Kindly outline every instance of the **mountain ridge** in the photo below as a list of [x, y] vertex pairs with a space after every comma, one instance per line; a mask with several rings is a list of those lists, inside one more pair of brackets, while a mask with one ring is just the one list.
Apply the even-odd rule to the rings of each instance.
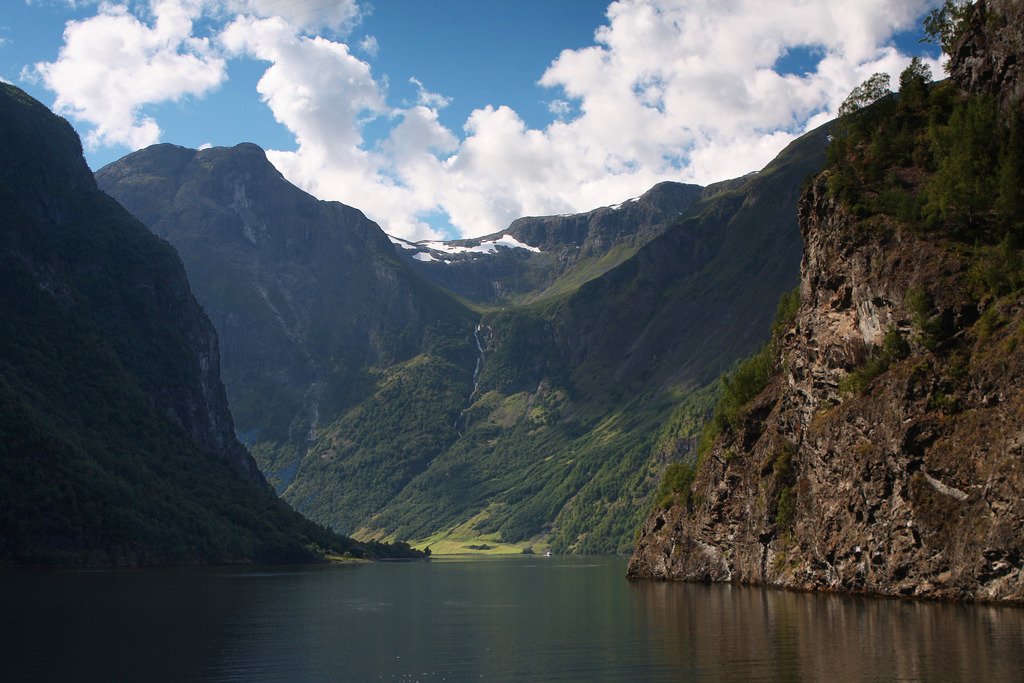
[[321, 202], [286, 181], [256, 145], [246, 143], [234, 147], [193, 150], [170, 146], [154, 146], [132, 154], [96, 172], [101, 186], [120, 200], [155, 232], [173, 242], [181, 253], [193, 284], [223, 338], [225, 377], [240, 430], [284, 489], [322, 420], [333, 420], [368, 391], [373, 381], [364, 375], [364, 367], [387, 366], [418, 353], [428, 327], [443, 320], [463, 320], [468, 332], [476, 314], [400, 265], [385, 234], [359, 210], [334, 202]]
[[[468, 433], [410, 485], [409, 497], [383, 513], [377, 522], [405, 537], [418, 538], [428, 529], [417, 521], [447, 515], [453, 530], [470, 519], [479, 533], [528, 543], [537, 534], [546, 535], [558, 552], [612, 552], [625, 548], [653, 487], [644, 472], [664, 467], [654, 443], [677, 409], [683, 421], [701, 420], [701, 408], [719, 371], [759, 344], [770, 323], [766, 302], [789, 289], [796, 280], [799, 246], [793, 207], [805, 176], [820, 166], [828, 128], [821, 128], [795, 143], [761, 174], [717, 186], [685, 217], [616, 267], [562, 295], [485, 314], [486, 340], [478, 402], [468, 410]], [[736, 306], [731, 324], [706, 305], [708, 292]], [[507, 488], [489, 501], [462, 492], [488, 488], [505, 479]], [[720, 365], [703, 373], [694, 371], [711, 357]], [[535, 473], [516, 482], [511, 472], [524, 467]], [[430, 508], [430, 497], [446, 500], [446, 512]], [[680, 436], [680, 450], [667, 457], [684, 457], [689, 436]], [[464, 486], [452, 485], [453, 472], [462, 472]], [[464, 509], [461, 520], [449, 516], [453, 509]], [[715, 277], [726, 272], [726, 288]], [[750, 291], [763, 292], [755, 297], [739, 296]]]
[[367, 556], [408, 554], [401, 548], [361, 545], [303, 519], [274, 496], [248, 453], [235, 437], [219, 370], [218, 344], [214, 329], [193, 296], [177, 253], [99, 189], [84, 160], [80, 141], [70, 125], [16, 87], [0, 83], [0, 212], [5, 226], [0, 235], [0, 465], [0, 564], [140, 565], [323, 561], [326, 552]]
[[560, 293], [602, 274], [627, 259], [638, 248], [666, 230], [670, 223], [688, 210], [706, 190], [700, 186], [664, 180], [641, 195], [613, 205], [599, 207], [583, 213], [518, 218], [503, 230], [477, 238], [436, 242], [427, 240], [396, 243], [396, 250], [410, 265], [432, 281], [476, 303], [489, 306], [521, 304]]

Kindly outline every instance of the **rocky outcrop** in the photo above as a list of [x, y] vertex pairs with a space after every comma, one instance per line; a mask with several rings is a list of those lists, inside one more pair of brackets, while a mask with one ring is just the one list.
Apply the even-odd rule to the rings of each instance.
[[1024, 101], [1024, 64], [1021, 60], [1024, 53], [1024, 5], [1018, 0], [979, 0], [974, 6], [952, 49], [949, 67], [952, 78], [970, 91], [992, 94], [1008, 109], [1019, 109]]
[[[1004, 351], [1023, 340], [1015, 323], [984, 339], [972, 331], [966, 352], [916, 347], [910, 357], [896, 364], [862, 395], [850, 396], [839, 390], [840, 380], [863, 364], [869, 349], [879, 347], [888, 330], [903, 330], [916, 345], [906, 293], [916, 286], [927, 286], [935, 298], [934, 316], [958, 319], [961, 328], [977, 314], [962, 295], [963, 265], [945, 249], [895, 229], [868, 235], [827, 197], [821, 177], [801, 202], [801, 224], [805, 242], [800, 313], [782, 343], [782, 374], [755, 400], [739, 433], [717, 445], [698, 474], [688, 500], [657, 511], [647, 520], [628, 569], [629, 577], [700, 581], [732, 581], [806, 589], [959, 599], [1024, 600], [1024, 513], [1019, 496], [1024, 480], [1021, 464], [1024, 364]], [[1021, 320], [1017, 303], [1003, 314]]]
[[[963, 600], [1024, 602], [1024, 391], [1024, 365], [1017, 350], [1024, 339], [1024, 298], [978, 299], [969, 286], [981, 267], [968, 250], [939, 233], [928, 233], [880, 214], [854, 216], [830, 196], [828, 170], [811, 184], [800, 201], [800, 225], [804, 242], [799, 312], [776, 343], [775, 377], [748, 406], [739, 426], [724, 431], [699, 467], [692, 485], [646, 520], [628, 568], [629, 577], [698, 581], [729, 581], [791, 588]], [[1018, 3], [979, 2], [953, 59], [953, 73], [960, 87], [993, 95], [1012, 106], [1019, 98], [1016, 71], [1020, 27]]]

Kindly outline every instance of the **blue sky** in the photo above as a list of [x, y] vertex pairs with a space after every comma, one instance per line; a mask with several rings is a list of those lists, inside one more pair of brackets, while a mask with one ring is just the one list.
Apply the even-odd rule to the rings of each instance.
[[[917, 41], [926, 0], [865, 0], [853, 8], [838, 0], [798, 3], [779, 0], [667, 0], [500, 2], [477, 0], [377, 0], [371, 4], [348, 0], [134, 0], [121, 4], [63, 0], [12, 0], [0, 21], [0, 78], [17, 84], [70, 119], [86, 142], [86, 158], [95, 169], [155, 140], [195, 147], [256, 141], [289, 179], [316, 195], [358, 206], [390, 232], [408, 237], [476, 235], [500, 230], [518, 215], [580, 211], [623, 200], [664, 179], [709, 182], [758, 169], [797, 134], [826, 120], [853, 86], [877, 70], [897, 74], [912, 55], [937, 56]], [[63, 34], [71, 20], [75, 35]]]
[[[546, 104], [553, 94], [535, 81], [561, 49], [590, 45], [595, 29], [603, 22], [608, 0], [552, 0], [518, 3], [471, 0], [375, 0], [366, 17], [346, 38], [357, 44], [363, 36], [374, 35], [380, 49], [373, 61], [374, 73], [389, 80], [394, 101], [415, 100], [417, 88], [408, 81], [412, 77], [452, 99], [440, 117], [447, 126], [458, 129], [473, 109], [490, 103], [513, 105], [531, 126], [540, 127], [552, 120]], [[295, 148], [294, 138], [260, 102], [255, 86], [267, 66], [255, 60], [243, 59], [230, 63], [227, 82], [211, 95], [153, 107], [167, 142], [195, 147], [208, 142], [228, 146], [243, 141], [277, 149]], [[96, 14], [96, 3], [86, 3], [77, 8], [59, 0], [9, 0], [12, 6], [0, 22], [0, 36], [11, 40], [0, 47], [0, 77], [16, 84], [49, 105], [55, 97], [40, 81], [35, 83], [19, 78], [25, 66], [52, 60], [58, 55], [65, 21], [86, 19]], [[102, 147], [85, 152], [90, 165], [95, 169], [131, 151], [123, 147]], [[370, 139], [378, 137], [386, 126], [369, 127]], [[206, 28], [213, 33], [220, 23], [213, 23]], [[317, 6], [327, 5], [331, 0], [320, 0]]]

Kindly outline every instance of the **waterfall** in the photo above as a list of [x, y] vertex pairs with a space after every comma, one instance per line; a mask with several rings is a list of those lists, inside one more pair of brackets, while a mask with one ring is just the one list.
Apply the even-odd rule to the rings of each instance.
[[478, 391], [479, 387], [479, 375], [484, 354], [484, 350], [480, 340], [479, 334], [482, 328], [481, 324], [477, 324], [474, 331], [474, 338], [478, 351], [478, 356], [473, 376], [473, 389], [469, 397], [470, 404]]
[[482, 324], [478, 323], [474, 330], [474, 338], [476, 346], [478, 350], [478, 355], [473, 375], [473, 388], [467, 400], [466, 406], [460, 413], [453, 426], [458, 431], [459, 424], [463, 421], [464, 417], [472, 405], [473, 401], [479, 390], [479, 376], [484, 355], [484, 349], [480, 339], [480, 333], [483, 328]]

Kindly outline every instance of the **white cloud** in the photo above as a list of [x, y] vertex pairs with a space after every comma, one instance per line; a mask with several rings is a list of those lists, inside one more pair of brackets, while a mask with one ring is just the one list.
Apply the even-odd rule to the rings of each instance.
[[[151, 0], [152, 23], [142, 23], [122, 5], [102, 4], [95, 18], [68, 24], [61, 54], [54, 63], [37, 65], [37, 72], [57, 95], [57, 109], [95, 125], [88, 142], [140, 146], [158, 138], [158, 125], [142, 111], [145, 104], [205, 94], [224, 80], [224, 58], [253, 58], [271, 63], [256, 88], [276, 119], [295, 136], [296, 150], [267, 152], [287, 178], [323, 199], [337, 199], [360, 208], [394, 234], [412, 238], [437, 237], [423, 217], [440, 211], [466, 237], [500, 230], [518, 216], [582, 211], [640, 194], [658, 181], [669, 179], [706, 183], [758, 170], [795, 136], [829, 119], [852, 88], [877, 70], [897, 75], [910, 59], [888, 44], [894, 31], [911, 28], [930, 0], [621, 0], [611, 4], [591, 46], [561, 52], [538, 79], [551, 93], [548, 108], [556, 120], [535, 130], [508, 106], [484, 106], [471, 112], [460, 131], [449, 130], [437, 117], [450, 100], [412, 77], [416, 99], [396, 109], [387, 102], [387, 83], [341, 41], [306, 34], [314, 30], [349, 31], [363, 15], [357, 0]], [[224, 28], [216, 46], [190, 36], [193, 20], [201, 15], [223, 17], [225, 11], [242, 11]], [[817, 55], [807, 73], [783, 75], [773, 70], [777, 60], [793, 49]], [[370, 119], [391, 129], [379, 143], [367, 142], [363, 128]], [[371, 60], [380, 48], [373, 36], [365, 36], [357, 43], [361, 55]]]
[[280, 18], [264, 19], [238, 18], [224, 30], [220, 39], [230, 54], [251, 56], [272, 63], [258, 83], [257, 90], [278, 121], [294, 133], [298, 147], [295, 152], [268, 150], [268, 157], [289, 179], [321, 198], [339, 200], [362, 209], [400, 235], [433, 236], [431, 230], [415, 215], [430, 208], [419, 197], [423, 190], [398, 186], [389, 161], [382, 153], [362, 149], [362, 126], [371, 118], [394, 115], [398, 121], [391, 136], [404, 142], [389, 150], [414, 166], [418, 157], [415, 144], [427, 149], [452, 147], [455, 141], [439, 135], [427, 109], [418, 106], [407, 112], [393, 112], [386, 104], [384, 90], [372, 75], [369, 65], [352, 55], [345, 44], [320, 37], [312, 38], [296, 34], [292, 27]]
[[572, 106], [568, 101], [561, 99], [556, 99], [548, 102], [548, 110], [559, 119], [562, 120], [566, 119], [572, 112]]
[[40, 77], [46, 87], [58, 94], [54, 106], [58, 112], [88, 123], [93, 127], [85, 139], [88, 145], [126, 146], [134, 149], [159, 141], [160, 129], [156, 121], [142, 112], [145, 105], [176, 100], [188, 95], [200, 96], [217, 87], [225, 79], [225, 61], [215, 54], [207, 40], [191, 37], [192, 21], [199, 3], [186, 0], [152, 0], [149, 8], [153, 18], [151, 24], [144, 23], [130, 13], [125, 5], [102, 3], [95, 17], [66, 23], [64, 43], [55, 61], [39, 63], [27, 75]]
[[446, 107], [451, 103], [451, 99], [435, 92], [428, 91], [421, 82], [416, 77], [411, 77], [408, 81], [417, 88], [417, 97], [416, 104], [422, 106], [430, 108], [438, 109]]
[[[895, 31], [911, 27], [927, 7], [927, 0], [885, 0], [797, 2], [778, 0], [619, 0], [608, 7], [608, 23], [596, 32], [594, 45], [561, 53], [538, 80], [558, 95], [548, 106], [557, 119], [542, 129], [530, 129], [512, 108], [487, 106], [471, 112], [459, 137], [437, 122], [436, 110], [447, 102], [412, 78], [419, 91], [417, 105], [402, 111], [389, 139], [373, 152], [362, 151], [359, 140], [346, 152], [312, 143], [313, 137], [325, 138], [336, 128], [351, 132], [351, 123], [320, 117], [293, 131], [300, 143], [298, 152], [271, 155], [289, 178], [318, 195], [355, 204], [397, 235], [423, 237], [422, 212], [442, 210], [463, 235], [479, 235], [501, 229], [517, 216], [581, 211], [640, 194], [659, 180], [672, 179], [705, 183], [740, 175], [763, 166], [794, 137], [830, 118], [852, 87], [877, 70], [897, 75], [910, 59], [886, 43]], [[805, 75], [781, 75], [772, 68], [778, 59], [793, 48], [812, 48], [821, 58]], [[366, 163], [362, 184], [348, 178], [353, 154]], [[272, 98], [266, 100], [281, 120]]]
[[368, 64], [353, 56], [345, 44], [320, 37], [308, 37], [295, 34], [289, 24], [280, 18], [258, 19], [240, 17], [226, 27], [220, 38], [230, 54], [250, 56], [273, 63], [257, 84], [257, 90], [279, 121], [295, 133], [300, 146], [316, 145], [319, 152], [349, 156], [361, 141], [360, 124], [362, 115], [377, 115], [388, 111], [382, 90], [373, 77]]
[[100, 0], [25, 0], [25, 4], [30, 6], [41, 5], [63, 5], [72, 8], [81, 8], [86, 6], [99, 4]]
[[379, 44], [375, 36], [367, 35], [360, 40], [359, 45], [360, 50], [369, 57], [374, 58], [379, 54]]
[[254, 16], [260, 18], [282, 18], [300, 31], [318, 31], [327, 30], [346, 34], [361, 21], [365, 13], [356, 0], [220, 0], [228, 9], [239, 14]]

